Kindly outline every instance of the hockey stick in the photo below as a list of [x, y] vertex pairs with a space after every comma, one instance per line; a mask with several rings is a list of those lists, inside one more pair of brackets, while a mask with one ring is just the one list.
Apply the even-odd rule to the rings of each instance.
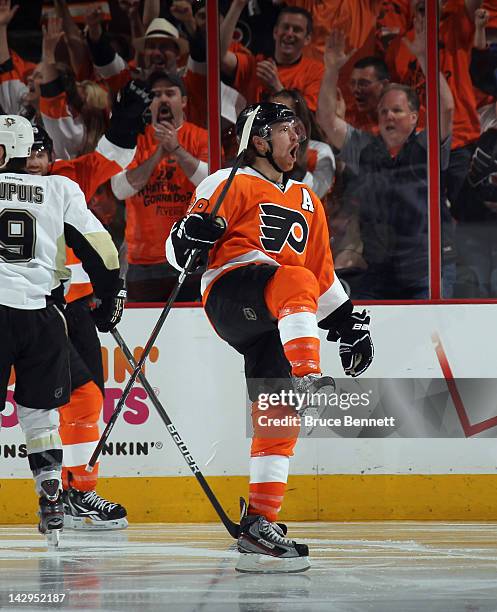
[[[86, 467], [87, 473], [92, 471], [115, 424], [123, 408], [128, 395], [136, 380], [144, 364], [181, 288], [186, 277], [191, 271], [198, 256], [202, 251], [199, 249], [193, 249], [190, 254], [184, 267], [179, 276], [176, 284], [166, 303], [137, 364], [112, 415], [109, 420]], [[236, 160], [225, 184], [210, 214], [211, 217], [215, 217], [233, 181], [237, 171], [241, 166], [244, 160], [244, 156], [249, 142], [252, 125], [256, 115], [260, 107], [258, 105], [247, 118], [243, 130]]]
[[[144, 374], [140, 370], [138, 378], [148, 395], [158, 414], [164, 423], [173, 440], [180, 451], [190, 469], [214, 508], [222, 522], [231, 536], [236, 539], [239, 535], [240, 525], [230, 520], [200, 470], [173, 423], [172, 422]], [[136, 369], [137, 365], [130, 350], [116, 327], [111, 333], [116, 342], [123, 352], [127, 360], [132, 367]]]

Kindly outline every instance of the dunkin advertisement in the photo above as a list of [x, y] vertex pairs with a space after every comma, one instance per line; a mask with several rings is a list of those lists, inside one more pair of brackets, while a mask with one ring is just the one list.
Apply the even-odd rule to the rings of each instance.
[[[415, 305], [411, 306], [370, 306], [371, 331], [375, 346], [375, 360], [365, 375], [357, 379], [343, 378], [337, 345], [321, 338], [322, 370], [335, 378], [335, 387], [326, 391], [297, 423], [288, 421], [288, 425], [300, 427], [300, 438], [292, 464], [292, 473], [495, 473], [497, 458], [497, 340], [494, 305]], [[188, 462], [195, 461], [205, 475], [246, 475], [253, 424], [250, 402], [247, 398], [242, 357], [216, 337], [201, 308], [173, 308], [144, 366], [144, 374], [172, 423], [168, 430], [139, 381], [132, 389], [101, 456], [101, 476], [191, 476]], [[29, 476], [24, 440], [17, 421], [13, 391], [15, 379], [12, 375], [0, 435], [0, 478], [24, 478]], [[132, 369], [110, 334], [101, 334], [102, 352], [105, 374], [105, 399], [101, 419], [101, 429], [107, 423], [121, 396]], [[161, 310], [128, 308], [118, 330], [137, 361]], [[276, 420], [272, 405], [288, 404], [297, 408], [302, 399], [279, 389], [259, 397], [258, 431], [271, 435]], [[178, 447], [171, 436], [185, 443]]]

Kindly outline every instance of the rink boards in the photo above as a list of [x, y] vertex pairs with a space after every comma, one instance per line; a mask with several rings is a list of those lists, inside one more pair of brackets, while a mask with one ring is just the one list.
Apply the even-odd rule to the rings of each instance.
[[[288, 520], [442, 519], [453, 520], [495, 520], [497, 516], [497, 400], [491, 385], [497, 369], [497, 336], [494, 304], [460, 305], [370, 306], [376, 355], [367, 377], [352, 383], [358, 391], [376, 394], [375, 404], [362, 410], [336, 409], [335, 416], [389, 417], [397, 420], [396, 427], [321, 428], [298, 441], [283, 513]], [[232, 516], [236, 516], [239, 495], [246, 495], [248, 457], [250, 445], [242, 359], [215, 335], [201, 308], [174, 308], [152, 350], [145, 374], [198, 465]], [[101, 462], [99, 493], [127, 505], [132, 521], [207, 521], [216, 518], [190, 471], [140, 384], [131, 393]], [[3, 523], [30, 521], [35, 504], [25, 451], [10, 392], [0, 436], [0, 511]], [[108, 419], [128, 379], [124, 360], [110, 335], [101, 335], [107, 384], [103, 418]], [[160, 313], [159, 309], [127, 309], [119, 331], [138, 357]], [[322, 370], [335, 376], [341, 372], [336, 346], [322, 338]], [[399, 394], [407, 387], [417, 403], [411, 408]], [[423, 381], [431, 381], [424, 399]]]

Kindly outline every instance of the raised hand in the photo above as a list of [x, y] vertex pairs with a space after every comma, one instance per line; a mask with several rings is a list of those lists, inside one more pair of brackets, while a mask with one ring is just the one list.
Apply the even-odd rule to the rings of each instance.
[[19, 8], [19, 4], [11, 8], [11, 0], [0, 0], [0, 27], [7, 27]]
[[480, 8], [475, 11], [475, 28], [478, 29], [485, 29], [489, 21], [489, 16], [488, 11], [482, 8]]
[[48, 18], [47, 26], [42, 26], [43, 38], [42, 50], [43, 60], [51, 62], [55, 62], [55, 51], [59, 42], [64, 35], [64, 32], [62, 28], [62, 19], [57, 17]]
[[403, 37], [402, 41], [407, 46], [410, 51], [418, 60], [426, 58], [426, 47], [425, 40], [426, 22], [425, 18], [417, 13], [414, 19], [414, 34], [415, 32], [414, 40], [410, 41], [407, 37]]
[[323, 58], [326, 68], [332, 68], [339, 70], [347, 63], [351, 56], [355, 53], [356, 49], [352, 49], [348, 52], [345, 51], [346, 43], [345, 33], [343, 31], [336, 29], [332, 29], [326, 42]]
[[88, 29], [88, 34], [91, 40], [95, 42], [99, 40], [102, 35], [103, 31], [102, 25], [103, 19], [103, 12], [100, 6], [96, 5], [88, 9], [85, 14], [85, 21], [87, 25]]
[[191, 3], [187, 0], [174, 0], [170, 7], [170, 11], [171, 15], [175, 17], [179, 21], [183, 23], [187, 22], [189, 23], [194, 20], [193, 14], [192, 7]]
[[140, 0], [119, 0], [118, 4], [121, 9], [130, 17], [135, 16], [139, 9]]
[[184, 28], [186, 29], [190, 36], [194, 35], [197, 28], [197, 23], [193, 14], [191, 1], [186, 0], [173, 0], [170, 10], [171, 15], [174, 16], [177, 21], [181, 22]]

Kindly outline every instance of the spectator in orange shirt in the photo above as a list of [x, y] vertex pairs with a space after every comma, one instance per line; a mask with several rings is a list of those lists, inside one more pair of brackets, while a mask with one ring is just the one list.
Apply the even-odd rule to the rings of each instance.
[[[179, 73], [179, 58], [188, 51], [188, 42], [180, 36], [178, 31], [168, 20], [161, 18], [154, 18], [146, 30], [144, 37], [135, 41], [140, 51], [144, 52], [146, 67], [144, 71], [136, 70], [143, 73], [141, 77], [150, 75], [154, 71], [160, 70], [170, 73]], [[131, 78], [130, 74], [131, 68], [112, 46], [109, 38], [103, 29], [101, 20], [97, 10], [87, 16], [88, 32], [88, 44], [96, 72], [109, 86], [115, 92], [124, 86]]]
[[345, 34], [339, 30], [332, 30], [329, 37], [325, 57], [325, 72], [321, 89], [325, 84], [326, 96], [320, 94], [317, 116], [318, 121], [328, 138], [329, 143], [337, 149], [341, 150], [346, 139], [348, 126], [375, 134], [379, 134], [377, 108], [384, 89], [388, 82], [388, 73], [382, 60], [375, 58], [367, 58], [358, 62], [352, 74], [350, 88], [354, 95], [355, 106], [351, 114], [355, 121], [349, 120], [349, 113], [346, 120], [341, 117], [338, 111], [338, 82], [340, 70], [347, 62], [350, 56], [345, 51]]
[[303, 57], [303, 49], [310, 43], [312, 30], [312, 18], [309, 12], [304, 9], [292, 7], [284, 7], [280, 12], [273, 33], [275, 48], [273, 56], [269, 57], [229, 51], [235, 26], [247, 0], [234, 0], [220, 28], [221, 38], [221, 67], [223, 75], [231, 80], [231, 85], [243, 95], [248, 102], [260, 101], [283, 89], [299, 89], [311, 110], [316, 111], [320, 84], [323, 72], [322, 62]]
[[[345, 120], [353, 127], [376, 134], [378, 133], [378, 126], [377, 107], [384, 88], [389, 82], [389, 74], [386, 65], [382, 59], [370, 55], [355, 62], [347, 87], [352, 97], [352, 101], [346, 109]], [[332, 30], [328, 42], [328, 49], [333, 48], [334, 53], [327, 53], [325, 57], [328, 62], [330, 58], [334, 58], [334, 65], [327, 65], [326, 69], [330, 74], [330, 78], [333, 82], [337, 100], [340, 94], [338, 87], [341, 69], [347, 64], [353, 52], [345, 53], [345, 46], [346, 36], [341, 30]], [[328, 112], [328, 121], [334, 121], [336, 116], [341, 116], [336, 103], [328, 109], [323, 109], [323, 113]], [[332, 145], [341, 148], [341, 144], [337, 139], [338, 145], [333, 137]], [[339, 134], [336, 134], [336, 139], [340, 138]]]
[[382, 0], [378, 15], [376, 22], [376, 28], [377, 50], [382, 56], [387, 49], [391, 41], [397, 36], [403, 36], [407, 31], [411, 25], [412, 21], [411, 6], [410, 0]]
[[163, 70], [169, 72], [176, 72], [178, 68], [178, 64], [179, 58], [188, 52], [188, 43], [185, 38], [181, 37], [177, 29], [168, 20], [161, 18], [154, 18], [146, 30], [144, 38], [136, 40], [136, 47], [144, 46], [144, 51], [146, 66], [150, 73], [156, 70]]
[[348, 45], [357, 50], [363, 47], [366, 55], [372, 55], [374, 48], [374, 38], [376, 21], [380, 8], [381, 0], [285, 0], [286, 4], [292, 7], [299, 7], [306, 10], [311, 14], [314, 27], [313, 28], [311, 44], [307, 47], [304, 54], [315, 59], [322, 60], [325, 45], [331, 29], [340, 29], [347, 32]]
[[[196, 185], [207, 176], [208, 137], [206, 130], [186, 121], [184, 116], [187, 100], [184, 82], [175, 74], [156, 72], [150, 76], [149, 86], [154, 98], [150, 106], [152, 122], [138, 139], [137, 152], [133, 161], [125, 171], [113, 177], [111, 183], [115, 197], [126, 201], [126, 234], [128, 269], [126, 280], [129, 301], [165, 301], [176, 282], [177, 272], [165, 261], [164, 238], [168, 236], [173, 224], [184, 215]], [[199, 276], [188, 277], [179, 296], [180, 300], [193, 301], [199, 296]]]
[[[473, 145], [480, 135], [480, 124], [474, 91], [469, 74], [470, 54], [473, 42], [475, 12], [483, 0], [439, 0], [440, 8], [440, 26], [439, 30], [440, 48], [440, 69], [446, 77], [454, 98], [455, 105], [451, 155], [447, 178], [448, 196], [451, 202], [455, 202], [458, 193], [467, 174], [471, 157]], [[386, 55], [386, 60], [393, 81], [405, 84], [417, 91], [421, 104], [419, 126], [423, 128], [425, 121], [425, 93], [426, 83], [424, 74], [415, 57], [410, 51], [409, 44], [414, 38], [414, 25], [405, 36], [396, 38], [390, 45]], [[415, 19], [425, 20], [425, 0], [413, 0]]]
[[384, 87], [389, 83], [390, 79], [387, 66], [382, 59], [372, 56], [368, 56], [356, 61], [348, 83], [348, 88], [353, 97], [353, 101], [347, 109], [346, 116], [346, 120], [352, 125], [357, 128], [377, 134], [377, 109]]
[[377, 18], [380, 12], [381, 0], [285, 0], [287, 5], [307, 9], [312, 16], [313, 28], [311, 43], [302, 50], [305, 56], [322, 62], [325, 45], [331, 29], [338, 29], [346, 33], [347, 41], [347, 49], [353, 49], [354, 51], [346, 65], [341, 70], [339, 86], [343, 93], [346, 105], [350, 107], [352, 100], [346, 86], [352, 72], [354, 63], [364, 57], [375, 55], [376, 47], [376, 30]]

